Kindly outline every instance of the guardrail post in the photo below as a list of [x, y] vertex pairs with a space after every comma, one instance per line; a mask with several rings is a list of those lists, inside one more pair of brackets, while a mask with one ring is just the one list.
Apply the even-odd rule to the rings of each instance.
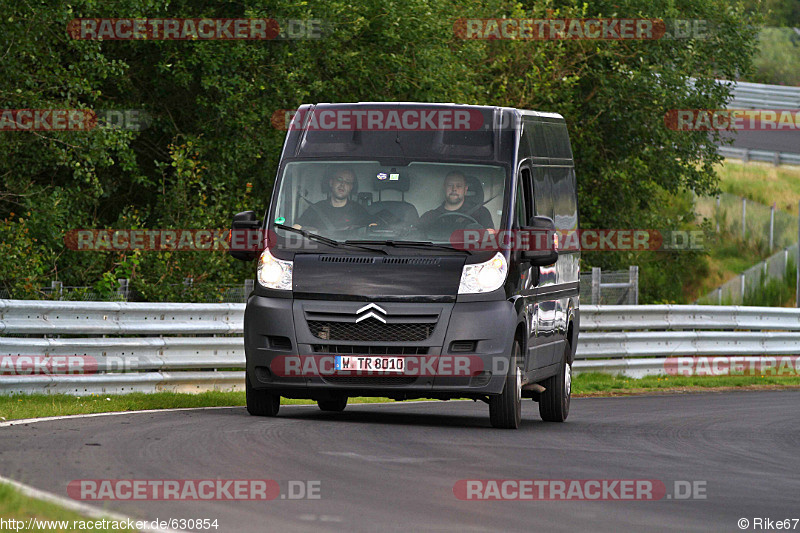
[[742, 161], [745, 163], [749, 162], [750, 158], [750, 150], [746, 148], [744, 151], [742, 158]]
[[746, 198], [742, 197], [742, 240], [745, 240], [746, 236]]
[[780, 166], [781, 160], [781, 156], [780, 152], [775, 151], [773, 155], [773, 162], [774, 166]]
[[127, 301], [129, 293], [129, 280], [124, 278], [117, 280], [119, 285], [117, 292], [123, 300]]
[[591, 304], [596, 305], [600, 303], [601, 293], [601, 267], [592, 267], [591, 294]]
[[245, 279], [244, 284], [244, 295], [245, 301], [254, 290], [255, 279]]
[[782, 277], [786, 278], [786, 275], [788, 267], [788, 247], [784, 249], [784, 266], [782, 272]]
[[739, 304], [743, 304], [744, 302], [745, 294], [746, 282], [745, 277], [745, 273], [741, 273], [741, 299], [739, 303]]
[[719, 287], [717, 289], [717, 299], [718, 305], [722, 305], [722, 289], [723, 288]]
[[638, 305], [638, 266], [629, 266], [629, 280], [630, 284], [629, 293], [629, 303], [634, 305]]
[[58, 297], [59, 301], [62, 297], [63, 293], [63, 286], [61, 281], [51, 281], [51, 296], [57, 293]]
[[770, 213], [769, 236], [769, 252], [771, 253], [773, 249], [774, 235], [774, 228], [775, 206], [774, 202], [770, 208]]

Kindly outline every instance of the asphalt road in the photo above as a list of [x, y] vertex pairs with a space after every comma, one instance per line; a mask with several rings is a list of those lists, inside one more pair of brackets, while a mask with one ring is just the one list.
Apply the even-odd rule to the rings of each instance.
[[732, 146], [736, 148], [748, 148], [752, 150], [759, 150], [775, 152], [783, 152], [796, 154], [800, 153], [800, 130], [788, 131], [758, 131], [742, 130], [734, 134], [730, 133], [723, 133], [722, 137], [730, 137], [734, 138], [734, 142]]
[[[323, 413], [313, 406], [283, 406], [277, 419], [249, 417], [243, 408], [153, 413], [54, 421], [0, 428], [0, 474], [66, 497], [68, 482], [75, 479], [275, 479], [286, 493], [289, 481], [319, 481], [320, 498], [311, 500], [233, 501], [119, 501], [97, 504], [138, 519], [217, 518], [220, 532], [285, 531], [520, 531], [548, 530], [633, 531], [739, 531], [737, 520], [756, 517], [776, 519], [800, 518], [800, 424], [798, 391], [777, 391], [580, 399], [574, 399], [569, 419], [565, 424], [541, 423], [535, 403], [525, 400], [521, 430], [495, 430], [489, 426], [487, 405], [470, 402], [411, 403], [352, 405], [342, 414]], [[668, 496], [656, 501], [461, 501], [454, 496], [454, 483], [464, 479], [650, 479], [664, 482]], [[706, 499], [676, 500], [675, 481], [699, 482]]]

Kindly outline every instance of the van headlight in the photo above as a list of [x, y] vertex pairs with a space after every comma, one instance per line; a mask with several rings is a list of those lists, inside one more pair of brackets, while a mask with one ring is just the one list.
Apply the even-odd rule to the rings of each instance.
[[293, 268], [293, 262], [277, 259], [270, 252], [268, 248], [265, 248], [260, 257], [258, 267], [257, 277], [259, 282], [263, 287], [273, 289], [292, 290]]
[[502, 287], [506, 279], [508, 268], [507, 262], [504, 256], [498, 252], [489, 261], [482, 263], [463, 266], [461, 279], [458, 292], [460, 294], [469, 294], [491, 292]]

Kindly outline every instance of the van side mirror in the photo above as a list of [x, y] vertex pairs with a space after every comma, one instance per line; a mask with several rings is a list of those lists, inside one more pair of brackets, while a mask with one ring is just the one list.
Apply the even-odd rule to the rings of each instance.
[[260, 254], [260, 249], [263, 245], [263, 239], [259, 237], [262, 223], [257, 217], [254, 211], [247, 211], [236, 214], [233, 218], [231, 229], [229, 254], [236, 259], [246, 261], [251, 261], [257, 258]]
[[558, 260], [557, 239], [554, 222], [551, 218], [543, 216], [534, 216], [529, 221], [529, 225], [521, 229], [532, 234], [531, 245], [531, 249], [522, 252], [522, 258], [530, 262], [532, 266], [546, 266], [554, 264]]

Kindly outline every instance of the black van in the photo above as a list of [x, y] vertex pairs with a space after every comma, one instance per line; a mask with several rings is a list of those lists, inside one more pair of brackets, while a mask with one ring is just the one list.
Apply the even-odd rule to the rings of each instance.
[[309, 104], [298, 109], [288, 129], [270, 204], [263, 222], [251, 210], [235, 215], [231, 232], [259, 230], [266, 236], [261, 251], [230, 250], [236, 259], [258, 260], [257, 283], [247, 302], [244, 327], [247, 409], [251, 415], [276, 416], [281, 397], [315, 399], [323, 411], [342, 411], [350, 396], [380, 396], [397, 400], [465, 398], [486, 401], [493, 427], [518, 428], [523, 397], [536, 400], [543, 420], [561, 422], [567, 418], [570, 402], [571, 369], [579, 331], [579, 250], [558, 250], [558, 235], [578, 229], [576, 182], [572, 153], [565, 122], [561, 115], [498, 107], [409, 103]]

